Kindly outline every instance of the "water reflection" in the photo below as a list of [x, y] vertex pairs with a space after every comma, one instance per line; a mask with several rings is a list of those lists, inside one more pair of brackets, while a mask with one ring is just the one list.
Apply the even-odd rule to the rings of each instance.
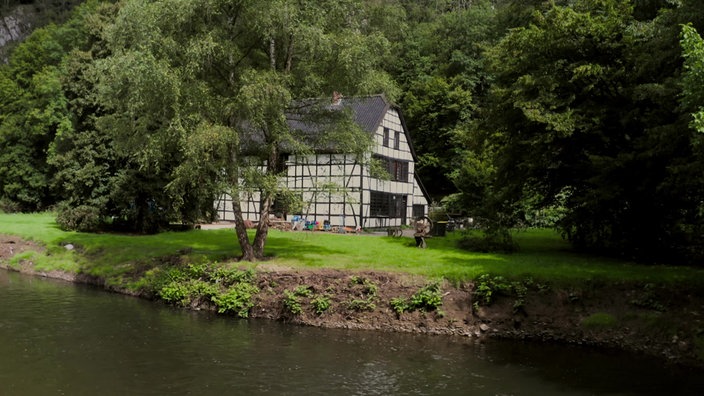
[[585, 349], [492, 342], [481, 345], [469, 339], [357, 331], [331, 330], [293, 326], [271, 321], [247, 321], [173, 309], [154, 303], [65, 283], [26, 277], [0, 270], [0, 395], [160, 395], [169, 394], [192, 395], [255, 394], [292, 395], [538, 395], [579, 395], [702, 394], [704, 387], [700, 374], [664, 369], [659, 362], [626, 355], [591, 352]]

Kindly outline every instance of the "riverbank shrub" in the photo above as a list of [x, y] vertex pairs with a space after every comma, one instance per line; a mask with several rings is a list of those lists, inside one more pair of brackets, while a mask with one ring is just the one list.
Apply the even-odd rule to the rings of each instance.
[[251, 283], [255, 280], [256, 272], [252, 269], [240, 270], [235, 268], [217, 267], [212, 273], [211, 277], [215, 283], [220, 283], [226, 286], [235, 284], [240, 283]]
[[368, 311], [369, 312], [374, 311], [376, 307], [375, 301], [377, 300], [378, 286], [372, 281], [365, 277], [364, 277], [354, 275], [350, 277], [349, 287], [358, 294], [360, 298], [352, 299], [346, 302], [346, 305], [349, 310], [360, 312]]
[[511, 281], [501, 276], [486, 274], [481, 274], [475, 282], [475, 287], [473, 293], [473, 309], [478, 312], [480, 306], [489, 306], [500, 296], [507, 296], [515, 298], [512, 308], [515, 314], [524, 310], [525, 300], [531, 287], [538, 290], [538, 292], [542, 293], [549, 289], [548, 285], [540, 283], [536, 284], [533, 279], [529, 277], [519, 280]]
[[376, 310], [376, 305], [374, 301], [375, 299], [372, 295], [366, 299], [353, 299], [347, 302], [347, 306], [349, 310], [360, 312], [364, 312], [365, 311], [370, 312]]
[[390, 305], [393, 310], [397, 315], [398, 316], [402, 315], [405, 312], [410, 311], [410, 308], [409, 303], [407, 298], [401, 297], [394, 297], [396, 298], [391, 298], [390, 303]]
[[617, 323], [616, 317], [611, 314], [603, 312], [598, 312], [590, 315], [582, 320], [581, 325], [586, 328], [591, 329], [605, 328], [609, 328], [614, 327]]
[[390, 301], [390, 305], [398, 317], [405, 312], [411, 312], [417, 310], [428, 312], [436, 310], [440, 313], [439, 308], [442, 304], [442, 290], [439, 282], [432, 282], [422, 287], [409, 298], [400, 297], [392, 298]]
[[442, 293], [440, 285], [437, 281], [424, 286], [411, 296], [410, 303], [410, 307], [413, 309], [428, 311], [437, 310], [442, 304]]
[[283, 305], [285, 311], [293, 315], [300, 315], [303, 311], [303, 305], [307, 302], [302, 299], [307, 299], [310, 306], [317, 315], [322, 315], [325, 311], [329, 310], [332, 304], [329, 296], [321, 294], [316, 295], [310, 286], [305, 285], [301, 285], [296, 287], [293, 291], [288, 290], [284, 290]]
[[493, 302], [497, 294], [505, 293], [511, 288], [509, 283], [503, 276], [494, 276], [487, 274], [482, 274], [477, 279], [475, 283], [475, 287], [473, 294], [475, 304], [484, 305], [488, 306]]
[[647, 309], [662, 312], [666, 311], [666, 307], [661, 301], [657, 294], [655, 285], [651, 283], [646, 283], [643, 287], [641, 292], [628, 302], [632, 305], [640, 308]]
[[300, 285], [295, 288], [293, 293], [297, 296], [306, 297], [311, 297], [313, 293], [309, 286], [304, 285]]
[[364, 277], [354, 275], [350, 277], [350, 286], [354, 288], [354, 285], [360, 285], [362, 286], [361, 290], [363, 294], [372, 296], [376, 296], [378, 291], [378, 287], [375, 283]]
[[292, 291], [288, 290], [284, 290], [284, 297], [283, 302], [285, 310], [294, 315], [300, 315], [303, 311], [301, 297], [311, 297], [313, 293], [310, 287], [306, 285], [299, 285]]
[[288, 312], [293, 315], [297, 315], [301, 314], [303, 310], [299, 296], [296, 293], [289, 290], [284, 290], [284, 296], [283, 301], [284, 309]]
[[169, 303], [182, 306], [187, 306], [200, 303], [204, 301], [208, 301], [219, 292], [216, 286], [200, 279], [189, 279], [178, 281], [174, 280], [161, 287], [158, 293], [160, 298]]
[[230, 287], [223, 292], [213, 296], [212, 301], [217, 307], [218, 313], [234, 313], [241, 318], [246, 318], [249, 316], [249, 312], [254, 305], [253, 298], [259, 291], [258, 287], [246, 282], [241, 282]]
[[183, 284], [177, 281], [172, 281], [160, 288], [158, 292], [159, 297], [163, 300], [169, 303], [172, 303], [183, 306], [190, 304], [190, 294], [187, 287]]
[[331, 308], [332, 304], [329, 296], [325, 295], [317, 295], [311, 300], [311, 304], [314, 310], [317, 315], [321, 315], [325, 312]]
[[135, 288], [148, 295], [156, 296], [168, 303], [183, 306], [196, 306], [209, 303], [214, 304], [218, 313], [233, 313], [242, 318], [247, 318], [250, 310], [254, 305], [253, 298], [259, 292], [259, 288], [254, 285], [255, 274], [253, 270], [240, 270], [230, 268], [206, 261], [185, 264], [165, 268], [159, 267], [148, 270], [140, 280], [135, 283]]

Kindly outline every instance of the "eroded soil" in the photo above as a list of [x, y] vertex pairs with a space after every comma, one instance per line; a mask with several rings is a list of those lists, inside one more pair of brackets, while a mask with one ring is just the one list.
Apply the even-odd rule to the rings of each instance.
[[0, 235], [0, 261], [4, 261], [8, 259], [17, 254], [30, 250], [35, 250], [33, 251], [42, 250], [39, 246], [32, 242], [30, 242], [18, 237], [5, 235]]

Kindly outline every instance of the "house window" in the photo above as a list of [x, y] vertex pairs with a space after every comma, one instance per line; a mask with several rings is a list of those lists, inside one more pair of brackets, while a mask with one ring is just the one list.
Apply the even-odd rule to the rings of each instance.
[[414, 219], [417, 219], [421, 217], [425, 216], [425, 205], [414, 204], [413, 206], [412, 213]]
[[387, 194], [380, 192], [372, 191], [370, 198], [370, 216], [388, 216], [389, 211]]
[[405, 205], [406, 201], [404, 195], [386, 193], [375, 191], [371, 191], [370, 202], [370, 216], [395, 218], [404, 217], [406, 208]]
[[381, 167], [387, 171], [392, 181], [408, 182], [409, 174], [409, 163], [405, 161], [398, 160], [379, 155], [375, 155], [374, 158], [379, 161]]
[[392, 179], [395, 181], [408, 182], [408, 169], [409, 167], [407, 162], [394, 160], [392, 163], [393, 168]]
[[400, 133], [399, 131], [395, 131], [394, 138], [394, 149], [399, 150], [400, 148]]
[[385, 147], [389, 147], [390, 130], [388, 128], [384, 128], [383, 131], [383, 146]]

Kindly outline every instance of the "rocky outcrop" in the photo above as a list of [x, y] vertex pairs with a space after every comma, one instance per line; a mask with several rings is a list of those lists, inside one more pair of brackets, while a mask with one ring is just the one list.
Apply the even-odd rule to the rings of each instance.
[[82, 0], [65, 0], [61, 1], [39, 1], [31, 2], [23, 1], [22, 4], [11, 5], [0, 3], [0, 63], [7, 63], [10, 48], [15, 44], [22, 41], [31, 34], [34, 29], [41, 27], [49, 23], [55, 23], [60, 24], [68, 18], [73, 8], [82, 2]]
[[7, 49], [12, 43], [20, 41], [32, 32], [32, 26], [29, 21], [30, 19], [24, 7], [17, 7], [17, 8], [3, 12], [0, 17], [0, 61], [7, 62]]

